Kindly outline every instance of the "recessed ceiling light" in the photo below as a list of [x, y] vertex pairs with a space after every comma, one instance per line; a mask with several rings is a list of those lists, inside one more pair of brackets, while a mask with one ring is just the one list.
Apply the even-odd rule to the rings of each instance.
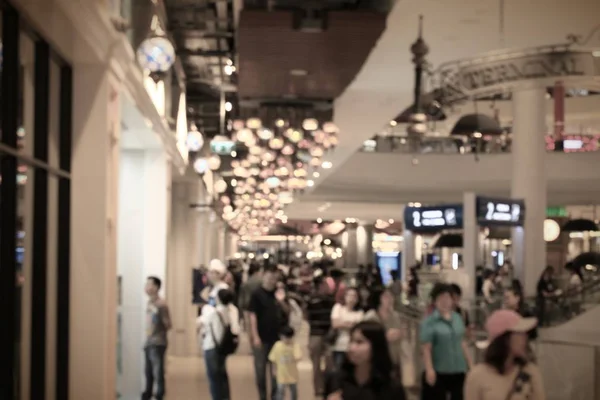
[[397, 124], [398, 123], [394, 120], [390, 121], [390, 123], [391, 126], [396, 126]]
[[323, 222], [322, 218], [318, 218], [317, 220], [317, 224], [318, 222], [319, 224]]
[[313, 187], [314, 185], [314, 181], [312, 180], [308, 180], [307, 182], [307, 186], [309, 187]]
[[324, 161], [322, 164], [322, 168], [327, 169], [328, 169], [332, 168], [333, 164], [332, 163], [328, 161]]
[[313, 177], [315, 178], [319, 178], [320, 177], [320, 173], [316, 171], [313, 173]]

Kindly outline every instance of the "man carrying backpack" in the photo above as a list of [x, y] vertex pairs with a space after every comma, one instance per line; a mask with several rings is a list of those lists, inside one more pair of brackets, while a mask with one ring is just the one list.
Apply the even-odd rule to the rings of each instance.
[[228, 289], [220, 289], [217, 294], [216, 306], [207, 305], [203, 307], [201, 315], [198, 320], [198, 324], [203, 336], [202, 345], [210, 391], [212, 400], [230, 400], [229, 381], [226, 366], [226, 358], [237, 350], [240, 329], [239, 322], [239, 310], [233, 305], [234, 293]]

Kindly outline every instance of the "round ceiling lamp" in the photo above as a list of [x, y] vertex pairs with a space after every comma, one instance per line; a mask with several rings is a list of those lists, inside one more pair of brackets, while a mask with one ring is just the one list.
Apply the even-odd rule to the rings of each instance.
[[139, 65], [146, 71], [148, 71], [152, 74], [164, 74], [171, 68], [175, 61], [175, 49], [171, 41], [162, 34], [162, 32], [157, 32], [143, 41], [138, 48], [136, 54]]
[[543, 233], [545, 242], [551, 242], [556, 240], [559, 236], [561, 232], [560, 226], [555, 220], [551, 219], [545, 219], [544, 222]]
[[212, 170], [214, 171], [219, 169], [221, 165], [221, 159], [219, 155], [215, 154], [212, 154], [208, 159], [208, 167]]
[[188, 150], [194, 152], [200, 151], [204, 144], [204, 138], [202, 134], [198, 130], [196, 126], [193, 123], [190, 130], [188, 133], [186, 143]]
[[199, 174], [205, 174], [209, 169], [208, 162], [206, 158], [197, 158], [194, 162], [193, 166], [195, 171]]

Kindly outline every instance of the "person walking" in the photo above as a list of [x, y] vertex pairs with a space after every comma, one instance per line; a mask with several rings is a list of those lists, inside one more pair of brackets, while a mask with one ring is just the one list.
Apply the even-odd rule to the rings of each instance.
[[228, 329], [235, 338], [240, 334], [238, 309], [233, 305], [234, 293], [229, 289], [221, 289], [217, 294], [217, 302], [216, 306], [207, 305], [203, 308], [202, 313], [199, 319], [199, 324], [203, 334], [202, 345], [206, 367], [207, 376], [209, 381], [210, 392], [212, 400], [230, 400], [230, 389], [228, 375], [226, 367], [226, 360], [228, 353], [232, 349], [224, 349], [223, 345], [230, 345], [230, 343], [224, 343]]
[[379, 323], [372, 321], [362, 321], [354, 326], [349, 332], [350, 338], [347, 357], [338, 371], [329, 378], [324, 399], [330, 400], [406, 400], [405, 391], [401, 383], [392, 378], [393, 363], [390, 357], [385, 328]]
[[537, 318], [524, 318], [514, 311], [510, 310], [498, 310], [491, 314], [486, 323], [486, 329], [488, 336], [488, 342], [479, 346], [486, 348], [484, 362], [474, 367], [467, 376], [464, 391], [464, 400], [546, 400], [540, 369], [528, 359], [528, 333], [537, 326]]
[[299, 345], [294, 340], [295, 331], [292, 327], [287, 326], [281, 329], [280, 336], [280, 340], [274, 344], [269, 354], [269, 361], [274, 365], [277, 384], [277, 400], [284, 400], [286, 390], [289, 390], [290, 394], [291, 400], [298, 400], [298, 384], [299, 376], [297, 364], [302, 358], [302, 353]]
[[[162, 283], [158, 277], [149, 276], [146, 283], [145, 291], [149, 299], [146, 308], [146, 331], [147, 335], [144, 348], [145, 370], [145, 389], [141, 397], [142, 400], [149, 400], [153, 398], [156, 400], [163, 400], [166, 391], [165, 384], [165, 355], [167, 347], [167, 333], [171, 328], [171, 321], [168, 307], [163, 299], [159, 297], [159, 293]], [[153, 396], [154, 385], [156, 384], [156, 391]]]
[[277, 386], [276, 378], [272, 371], [272, 365], [268, 358], [270, 351], [279, 338], [278, 334], [281, 328], [288, 324], [288, 317], [290, 310], [281, 294], [276, 297], [276, 287], [278, 272], [276, 268], [265, 268], [262, 279], [262, 285], [252, 295], [248, 309], [250, 317], [250, 323], [256, 383], [260, 400], [267, 400], [267, 372], [271, 375], [270, 399], [276, 400]]
[[350, 340], [350, 331], [352, 327], [363, 319], [364, 314], [359, 301], [359, 295], [356, 288], [348, 288], [345, 292], [344, 300], [343, 304], [336, 303], [332, 310], [331, 314], [332, 328], [335, 335], [332, 349], [335, 368], [339, 369], [344, 361]]
[[[309, 338], [309, 350], [313, 371], [313, 384], [314, 392], [317, 397], [323, 395], [326, 371], [331, 369], [332, 365], [331, 358], [328, 354], [328, 346], [326, 337], [331, 328], [331, 321], [330, 316], [335, 303], [334, 297], [331, 295], [329, 287], [322, 276], [314, 279], [314, 285], [315, 291], [306, 304], [306, 316], [310, 327]], [[325, 369], [323, 369], [323, 359], [325, 359]]]
[[369, 311], [365, 315], [364, 319], [379, 322], [385, 328], [388, 345], [390, 351], [390, 355], [393, 365], [393, 377], [401, 382], [402, 380], [401, 365], [403, 330], [403, 325], [399, 313], [394, 310], [394, 298], [389, 289], [380, 288], [373, 291], [371, 294]]
[[466, 329], [462, 317], [454, 309], [454, 304], [452, 298], [452, 290], [449, 285], [438, 283], [433, 287], [431, 295], [435, 310], [421, 322], [420, 331], [420, 340], [422, 344], [423, 359], [425, 370], [422, 380], [421, 400], [463, 400], [463, 388], [465, 375], [471, 364], [471, 358], [465, 338]]

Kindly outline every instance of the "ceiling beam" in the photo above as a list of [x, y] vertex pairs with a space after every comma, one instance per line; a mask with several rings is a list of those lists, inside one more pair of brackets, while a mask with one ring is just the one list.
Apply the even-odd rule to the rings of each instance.
[[185, 38], [198, 38], [209, 39], [230, 38], [234, 38], [234, 33], [230, 31], [216, 31], [212, 32], [201, 29], [197, 27], [190, 27], [186, 26], [184, 27], [177, 27], [176, 32], [177, 36], [182, 36]]
[[229, 50], [215, 50], [193, 49], [182, 48], [178, 50], [178, 56], [188, 56], [209, 57], [230, 57], [234, 54]]

